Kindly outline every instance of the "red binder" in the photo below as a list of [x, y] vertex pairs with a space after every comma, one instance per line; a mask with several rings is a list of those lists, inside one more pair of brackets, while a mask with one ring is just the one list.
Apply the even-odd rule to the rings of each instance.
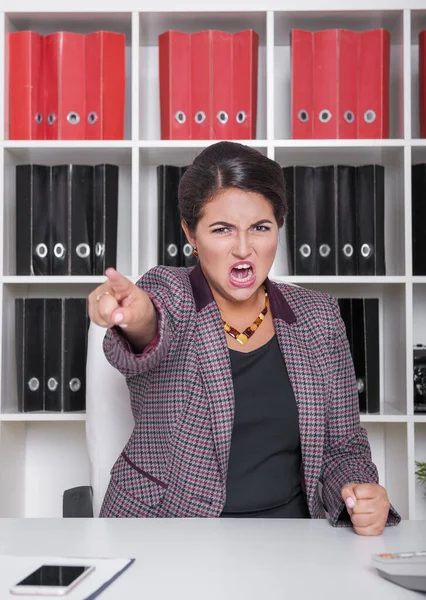
[[32, 31], [10, 32], [8, 36], [9, 46], [9, 136], [11, 140], [38, 140], [45, 138], [44, 96], [43, 63], [43, 53], [44, 39], [42, 35]]
[[358, 115], [357, 124], [358, 138], [368, 139], [389, 138], [389, 81], [390, 59], [390, 32], [382, 28], [359, 33], [359, 62], [358, 85]]
[[161, 139], [191, 139], [191, 34], [175, 31], [167, 31], [159, 36], [159, 72], [160, 94]]
[[85, 59], [86, 67], [85, 88], [86, 92], [85, 105], [85, 123], [86, 139], [124, 139], [125, 85], [125, 35], [106, 31], [99, 31], [86, 35], [85, 43]]
[[210, 58], [211, 54], [211, 31], [207, 30], [191, 34], [191, 82], [190, 86], [191, 96], [191, 108], [190, 139], [212, 139], [211, 122], [211, 62]]
[[45, 36], [45, 63], [46, 83], [45, 90], [46, 94], [45, 111], [47, 115], [46, 134], [46, 139], [68, 140], [73, 139], [85, 139], [85, 36], [81, 34], [62, 32], [56, 32]]
[[313, 33], [308, 31], [293, 29], [291, 33], [291, 103], [292, 125], [292, 139], [312, 139], [313, 133]]
[[426, 30], [419, 33], [419, 106], [420, 128], [420, 137], [425, 139], [426, 135], [426, 65]]
[[211, 31], [211, 105], [212, 139], [232, 139], [233, 135], [232, 127], [233, 111], [233, 68], [232, 57], [233, 39], [232, 34], [220, 31]]
[[314, 32], [313, 75], [313, 139], [336, 139], [338, 132], [338, 80], [339, 64], [338, 60], [339, 54], [339, 29], [331, 29], [322, 31]]
[[233, 108], [231, 122], [232, 139], [254, 139], [256, 135], [257, 107], [258, 65], [258, 56], [259, 36], [254, 30], [247, 30], [233, 34]]
[[339, 62], [338, 85], [338, 138], [349, 139], [353, 139], [357, 138], [357, 86], [358, 64], [358, 44], [359, 36], [357, 32], [342, 29], [339, 33]]

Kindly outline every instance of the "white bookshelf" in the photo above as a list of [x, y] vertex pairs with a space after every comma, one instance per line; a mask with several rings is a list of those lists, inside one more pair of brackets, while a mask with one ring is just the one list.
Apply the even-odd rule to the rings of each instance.
[[[381, 0], [349, 2], [345, 11], [337, 0], [299, 0], [296, 12], [277, 0], [220, 0], [202, 5], [192, 0], [182, 0], [177, 11], [170, 0], [157, 0], [155, 12], [146, 7], [134, 12], [134, 3], [124, 0], [107, 10], [99, 0], [63, 0], [60, 11], [52, 11], [49, 0], [39, 0], [36, 13], [30, 0], [4, 0], [0, 14], [0, 88], [7, 92], [0, 96], [0, 383], [0, 517], [61, 517], [63, 491], [72, 486], [89, 484], [89, 466], [85, 440], [85, 414], [17, 413], [14, 320], [14, 298], [19, 297], [88, 295], [105, 277], [21, 277], [15, 275], [15, 165], [31, 162], [43, 164], [112, 162], [120, 165], [118, 233], [118, 268], [134, 281], [156, 263], [157, 235], [156, 165], [161, 164], [186, 165], [212, 141], [160, 141], [158, 70], [158, 35], [169, 28], [191, 31], [214, 28], [234, 31], [253, 27], [260, 35], [257, 138], [246, 142], [282, 165], [311, 165], [380, 163], [386, 167], [385, 223], [387, 275], [378, 277], [305, 277], [288, 275], [285, 232], [281, 233], [279, 251], [270, 276], [277, 281], [286, 281], [339, 296], [379, 297], [381, 333], [380, 344], [381, 414], [361, 416], [383, 484], [387, 487], [392, 501], [405, 519], [426, 519], [426, 496], [415, 478], [414, 459], [426, 461], [426, 416], [413, 415], [412, 343], [426, 343], [426, 277], [411, 276], [411, 164], [426, 161], [426, 140], [418, 139], [418, 33], [426, 27], [426, 6], [423, 0]], [[124, 141], [17, 141], [8, 139], [7, 58], [4, 54], [6, 32], [29, 28], [45, 33], [62, 29], [82, 33], [103, 28], [125, 33], [127, 69], [125, 135]], [[290, 140], [290, 55], [289, 34], [292, 27], [319, 29], [339, 26], [357, 30], [383, 26], [391, 30], [391, 139], [382, 140]]]

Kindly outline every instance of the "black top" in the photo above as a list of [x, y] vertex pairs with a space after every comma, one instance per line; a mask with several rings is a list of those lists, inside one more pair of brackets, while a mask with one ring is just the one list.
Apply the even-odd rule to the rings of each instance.
[[300, 479], [301, 457], [298, 412], [292, 388], [276, 336], [259, 348], [247, 353], [229, 349], [232, 369], [235, 398], [235, 412], [227, 479], [227, 499], [221, 517], [239, 517], [310, 518]]

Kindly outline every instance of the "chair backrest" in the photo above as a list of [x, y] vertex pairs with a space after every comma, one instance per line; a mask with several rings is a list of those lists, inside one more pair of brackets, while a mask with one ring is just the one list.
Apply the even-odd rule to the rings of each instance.
[[105, 357], [102, 346], [106, 329], [98, 326], [91, 322], [89, 327], [86, 372], [86, 437], [90, 464], [91, 484], [93, 491], [93, 511], [94, 517], [98, 517], [101, 506], [110, 478], [110, 470], [127, 442], [134, 428], [134, 421], [130, 406], [129, 393], [125, 377], [109, 364]]

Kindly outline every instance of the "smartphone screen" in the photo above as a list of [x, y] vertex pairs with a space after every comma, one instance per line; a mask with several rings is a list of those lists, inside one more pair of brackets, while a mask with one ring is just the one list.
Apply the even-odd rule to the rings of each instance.
[[31, 586], [46, 586], [67, 587], [70, 585], [86, 571], [90, 569], [90, 566], [71, 566], [49, 565], [43, 565], [17, 584], [16, 587]]

